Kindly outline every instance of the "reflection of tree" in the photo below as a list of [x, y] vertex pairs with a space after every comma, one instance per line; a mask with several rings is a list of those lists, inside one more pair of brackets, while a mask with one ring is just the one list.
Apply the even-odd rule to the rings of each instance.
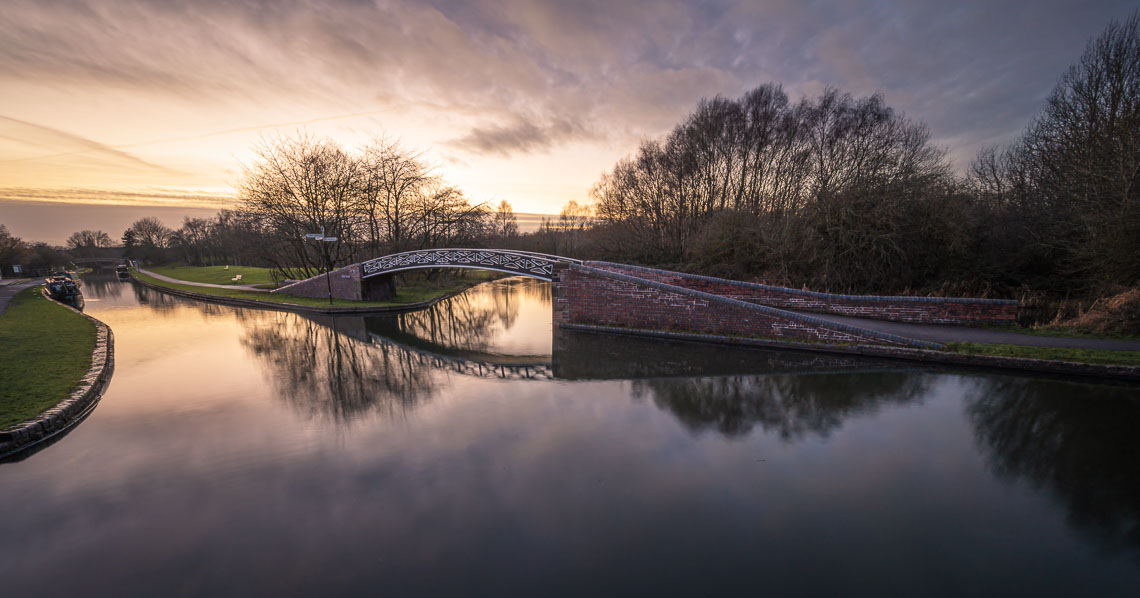
[[650, 396], [655, 404], [672, 412], [684, 425], [695, 431], [712, 429], [727, 436], [746, 435], [757, 423], [765, 431], [778, 433], [783, 440], [799, 440], [810, 434], [826, 437], [849, 417], [872, 412], [884, 404], [903, 404], [914, 400], [928, 388], [929, 376], [911, 373], [876, 373], [870, 374], [820, 375], [802, 374], [755, 376], [733, 376], [706, 378], [663, 378], [633, 381], [636, 396]]
[[432, 346], [463, 351], [486, 351], [496, 334], [513, 326], [518, 317], [521, 303], [525, 300], [544, 300], [550, 304], [550, 284], [523, 278], [512, 278], [480, 285], [423, 310], [386, 317], [368, 318], [367, 325], [369, 331], [388, 337], [421, 346]]
[[435, 390], [434, 371], [414, 354], [360, 341], [337, 332], [335, 318], [329, 326], [291, 314], [279, 313], [275, 318], [261, 319], [248, 325], [241, 343], [266, 362], [282, 398], [299, 411], [312, 415], [327, 416], [339, 421], [345, 421], [378, 408], [391, 414], [413, 408], [429, 398]]
[[[145, 305], [156, 311], [163, 312], [168, 312], [174, 310], [177, 306], [187, 304], [187, 300], [181, 300], [175, 296], [152, 289], [136, 283], [131, 284], [137, 302], [141, 305]], [[207, 305], [206, 303], [200, 302], [194, 302], [203, 305]]]
[[968, 400], [967, 413], [974, 425], [977, 440], [995, 473], [1006, 478], [1025, 478], [1038, 488], [1049, 490], [1067, 509], [1069, 523], [1106, 549], [1135, 551], [1140, 556], [1140, 437], [1135, 430], [1140, 421], [1140, 402], [1134, 389], [1072, 384], [1046, 380], [987, 377], [979, 379], [977, 389]]
[[99, 269], [87, 274], [83, 275], [82, 280], [83, 286], [82, 290], [85, 296], [92, 298], [103, 299], [111, 297], [119, 297], [126, 287], [131, 286], [130, 283], [119, 281], [111, 271], [104, 269]]

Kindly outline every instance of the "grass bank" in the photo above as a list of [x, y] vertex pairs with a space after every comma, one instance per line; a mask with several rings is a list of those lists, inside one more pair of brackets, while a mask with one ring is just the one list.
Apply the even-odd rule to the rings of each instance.
[[[229, 266], [229, 270], [224, 266], [207, 266], [197, 267], [173, 265], [148, 267], [146, 269], [155, 273], [181, 280], [192, 282], [229, 285], [234, 284], [270, 284], [274, 282], [271, 276], [272, 269], [266, 268], [239, 266]], [[231, 280], [238, 275], [242, 275], [242, 280], [238, 282]]]
[[43, 297], [38, 286], [23, 290], [13, 298], [7, 310], [0, 318], [0, 397], [0, 429], [28, 420], [54, 406], [69, 395], [91, 366], [91, 355], [96, 343], [96, 327], [93, 322], [63, 306]]
[[[338, 307], [393, 307], [424, 302], [463, 290], [478, 283], [493, 279], [498, 275], [492, 272], [475, 271], [461, 278], [448, 278], [432, 281], [422, 278], [398, 279], [396, 296], [390, 300], [380, 301], [358, 301], [342, 299], [334, 299], [332, 305]], [[160, 280], [136, 271], [132, 274], [139, 279], [155, 286], [212, 296], [246, 299], [272, 304], [292, 305], [318, 307], [326, 307], [330, 304], [327, 298], [313, 298], [293, 296], [281, 293], [268, 293], [237, 288], [231, 289], [178, 284]]]
[[1133, 366], [1140, 365], [1140, 352], [1073, 348], [1038, 347], [1014, 345], [970, 343], [947, 343], [947, 350], [964, 354], [1024, 358], [1096, 364]]
[[1006, 332], [1010, 332], [1032, 336], [1071, 338], [1104, 339], [1115, 340], [1140, 340], [1140, 336], [1121, 333], [1100, 333], [1077, 330], [1067, 327], [1054, 324], [1045, 324], [1028, 327], [1019, 325], [1008, 325], [991, 324], [987, 325], [979, 325], [979, 327]]

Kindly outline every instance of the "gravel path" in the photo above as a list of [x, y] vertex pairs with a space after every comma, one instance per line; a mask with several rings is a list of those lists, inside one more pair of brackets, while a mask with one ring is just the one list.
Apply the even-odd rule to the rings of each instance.
[[173, 278], [159, 274], [140, 268], [137, 271], [154, 278], [168, 282], [195, 286], [216, 288], [229, 289], [241, 289], [259, 292], [269, 292], [265, 289], [255, 288], [255, 284], [234, 284], [230, 285], [194, 282]]

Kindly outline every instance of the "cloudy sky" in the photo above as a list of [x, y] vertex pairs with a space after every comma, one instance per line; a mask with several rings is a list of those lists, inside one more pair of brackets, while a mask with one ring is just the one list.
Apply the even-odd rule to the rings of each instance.
[[24, 236], [57, 241], [71, 232], [31, 226], [53, 215], [63, 228], [94, 213], [92, 206], [115, 205], [123, 219], [161, 205], [167, 218], [226, 206], [254, 143], [304, 131], [356, 146], [379, 134], [398, 139], [423, 155], [475, 201], [509, 200], [519, 212], [555, 213], [569, 200], [585, 201], [590, 185], [643, 138], [664, 134], [705, 96], [739, 96], [759, 84], [778, 81], [794, 99], [832, 85], [860, 96], [881, 91], [890, 105], [929, 125], [937, 142], [946, 147], [960, 170], [983, 145], [1008, 141], [1024, 127], [1064, 69], [1079, 57], [1088, 39], [1135, 7], [1124, 1], [851, 1], [775, 0], [691, 2], [467, 0], [424, 2], [349, 0], [96, 0], [92, 1], [4, 0], [0, 29], [0, 222]]

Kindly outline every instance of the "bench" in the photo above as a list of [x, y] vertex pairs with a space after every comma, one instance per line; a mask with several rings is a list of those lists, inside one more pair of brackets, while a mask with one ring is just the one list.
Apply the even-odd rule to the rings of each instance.
[[231, 282], [239, 282], [242, 280], [242, 276], [243, 275], [239, 274], [237, 275], [231, 279]]

